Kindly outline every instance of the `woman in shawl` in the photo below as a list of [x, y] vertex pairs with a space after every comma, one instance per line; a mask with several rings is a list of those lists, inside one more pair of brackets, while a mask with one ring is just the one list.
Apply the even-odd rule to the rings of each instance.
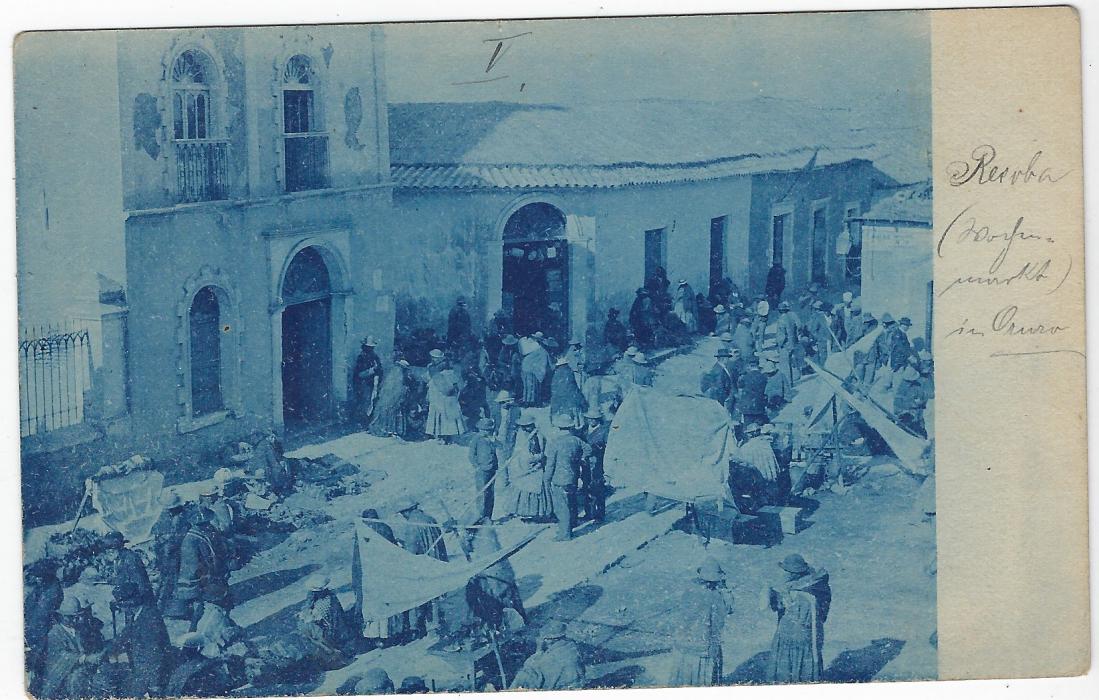
[[408, 425], [406, 410], [409, 391], [409, 362], [400, 358], [382, 373], [382, 381], [378, 393], [373, 416], [369, 429], [369, 433], [382, 437], [396, 436], [406, 437]]
[[447, 365], [442, 350], [435, 349], [431, 351], [432, 362], [429, 366], [429, 377], [427, 389], [428, 413], [425, 432], [442, 442], [449, 443], [456, 436], [465, 432], [466, 428], [458, 398], [460, 390], [460, 382], [458, 374]]
[[[408, 610], [385, 619], [368, 621], [364, 620], [362, 611], [363, 601], [359, 599], [362, 589], [361, 577], [367, 568], [362, 565], [358, 542], [358, 536], [356, 536], [353, 552], [352, 579], [352, 587], [356, 594], [354, 613], [356, 620], [362, 623], [362, 636], [380, 646], [385, 645], [388, 640], [404, 637], [411, 629]], [[391, 527], [384, 522], [380, 521], [378, 512], [374, 509], [366, 509], [361, 514], [363, 526], [372, 530], [385, 540], [396, 545], [397, 541]], [[381, 573], [374, 571], [375, 576]]]
[[790, 554], [779, 564], [786, 574], [783, 581], [765, 592], [767, 606], [777, 613], [777, 626], [771, 645], [771, 655], [768, 671], [768, 683], [800, 683], [820, 680], [823, 669], [822, 653], [825, 625], [831, 602], [831, 593], [827, 572], [822, 569], [813, 570], [800, 554]]
[[583, 425], [583, 414], [586, 409], [585, 399], [578, 386], [575, 378], [575, 374], [568, 363], [567, 357], [563, 356], [557, 359], [551, 382], [550, 403], [550, 413], [551, 421], [555, 416], [563, 415], [570, 419], [573, 425], [579, 427]]
[[511, 458], [506, 462], [503, 477], [507, 496], [503, 501], [506, 511], [524, 519], [541, 520], [549, 518], [552, 514], [548, 491], [543, 479], [545, 459], [543, 437], [538, 433], [533, 416], [523, 415], [518, 420], [519, 430]]
[[683, 323], [689, 333], [693, 334], [698, 332], [698, 307], [694, 292], [686, 280], [680, 280], [673, 299], [673, 312]]

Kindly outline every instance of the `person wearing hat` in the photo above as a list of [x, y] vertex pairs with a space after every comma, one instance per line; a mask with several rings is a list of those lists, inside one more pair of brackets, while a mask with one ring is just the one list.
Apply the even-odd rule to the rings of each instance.
[[584, 414], [585, 426], [581, 437], [588, 446], [590, 453], [581, 470], [581, 492], [585, 518], [598, 523], [604, 522], [605, 516], [606, 488], [604, 468], [604, 459], [610, 427], [599, 407], [593, 405]]
[[907, 317], [901, 317], [893, 327], [888, 344], [888, 364], [892, 372], [892, 376], [889, 385], [895, 389], [900, 385], [901, 379], [900, 375], [908, 365], [909, 358], [914, 354], [908, 334], [913, 322]]
[[458, 296], [448, 315], [446, 341], [448, 347], [460, 353], [475, 341], [472, 329], [472, 323], [465, 296]]
[[347, 613], [330, 587], [330, 577], [322, 573], [315, 573], [306, 580], [307, 595], [305, 605], [297, 614], [297, 630], [299, 638], [306, 643], [304, 658], [308, 658], [311, 665], [324, 670], [339, 668], [350, 662], [350, 645], [359, 635]]
[[715, 353], [716, 360], [713, 366], [701, 375], [699, 384], [701, 393], [708, 398], [718, 402], [731, 411], [735, 401], [735, 390], [738, 385], [740, 376], [743, 370], [743, 365], [738, 358], [734, 360], [732, 351], [725, 347], [721, 347]]
[[517, 405], [511, 392], [506, 389], [501, 389], [493, 400], [494, 412], [498, 417], [496, 423], [496, 429], [494, 434], [499, 463], [504, 465], [511, 456], [515, 445], [518, 428], [517, 422], [521, 414], [521, 410]]
[[732, 333], [736, 324], [736, 320], [726, 306], [720, 304], [714, 307], [715, 318], [714, 333], [720, 335], [727, 333]]
[[619, 319], [620, 313], [618, 309], [613, 307], [607, 310], [607, 319], [604, 325], [603, 334], [603, 340], [605, 345], [611, 348], [614, 352], [620, 354], [629, 346], [628, 332], [627, 328]]
[[860, 325], [853, 315], [854, 296], [849, 290], [842, 293], [842, 299], [840, 303], [835, 305], [832, 310], [833, 324], [833, 330], [839, 343], [845, 348], [850, 347], [858, 338], [852, 337], [862, 331]]
[[514, 451], [505, 464], [503, 485], [506, 494], [504, 511], [526, 520], [539, 521], [547, 519], [552, 513], [548, 485], [544, 478], [545, 452], [545, 442], [538, 430], [533, 415], [524, 412], [517, 421], [519, 431], [516, 436]]
[[427, 393], [428, 411], [425, 432], [441, 443], [448, 444], [458, 436], [466, 432], [466, 424], [459, 401], [460, 381], [459, 376], [446, 362], [444, 353], [439, 349], [435, 349], [430, 352], [431, 362], [428, 368], [429, 378], [427, 384]]
[[756, 305], [752, 320], [750, 331], [753, 339], [753, 350], [757, 352], [762, 349], [767, 338], [767, 328], [770, 323], [770, 304], [765, 300], [761, 300]]
[[697, 577], [694, 583], [685, 590], [675, 613], [678, 620], [672, 642], [673, 659], [671, 671], [667, 685], [671, 687], [721, 685], [723, 669], [722, 638], [726, 620], [733, 610], [733, 599], [725, 584], [725, 572], [714, 557], [707, 557], [696, 570]]
[[151, 532], [153, 540], [154, 564], [158, 574], [158, 588], [156, 594], [156, 600], [159, 607], [163, 610], [172, 596], [178, 573], [181, 540], [189, 527], [189, 522], [185, 513], [185, 505], [176, 491], [164, 490], [161, 496], [161, 513]]
[[823, 366], [833, 349], [832, 317], [825, 311], [824, 303], [820, 299], [816, 299], [811, 302], [810, 308], [807, 310], [804, 331], [810, 342], [811, 355], [816, 363]]
[[[512, 610], [525, 625], [529, 620], [518, 589], [515, 572], [509, 560], [504, 558], [477, 574], [466, 583], [464, 594], [473, 618], [492, 633], [506, 632], [509, 628], [507, 610]], [[501, 547], [496, 530], [486, 518], [477, 519], [466, 531], [471, 557], [475, 560], [483, 560], [500, 551]]]
[[[390, 640], [404, 638], [410, 631], [408, 612], [403, 612], [377, 620], [364, 621], [362, 625], [362, 636], [377, 646], [383, 646]], [[357, 538], [352, 553], [352, 588], [356, 593], [356, 598], [354, 611], [356, 624], [359, 620], [358, 615], [362, 609], [361, 593], [362, 589], [362, 575], [385, 575], [370, 562], [363, 562]], [[389, 543], [400, 546], [392, 529], [388, 523], [381, 520], [378, 511], [374, 508], [366, 508], [360, 513], [362, 527], [370, 530]]]
[[127, 542], [122, 534], [117, 531], [111, 531], [100, 539], [99, 547], [105, 557], [114, 563], [109, 567], [114, 572], [111, 583], [115, 598], [119, 598], [119, 589], [125, 586], [136, 588], [140, 599], [151, 601], [155, 599], [146, 568], [140, 554], [126, 546]]
[[714, 307], [715, 303], [712, 298], [698, 291], [695, 296], [695, 304], [698, 311], [698, 332], [703, 335], [708, 335], [715, 334], [716, 322], [716, 315], [714, 312]]
[[121, 695], [128, 697], [142, 697], [146, 692], [156, 697], [167, 679], [170, 657], [170, 646], [169, 636], [162, 617], [152, 597], [138, 586], [131, 583], [127, 583], [115, 589], [112, 612], [117, 611], [124, 626], [108, 644], [108, 655], [117, 659], [124, 653], [128, 662], [123, 666], [126, 675], [121, 684]]
[[653, 299], [648, 291], [644, 288], [639, 288], [629, 311], [629, 327], [639, 348], [644, 349], [652, 348], [655, 340], [656, 312]]
[[634, 365], [631, 379], [634, 386], [652, 387], [654, 379], [654, 371], [649, 365], [649, 361], [643, 352], [639, 351], [630, 358]]
[[232, 609], [232, 602], [228, 581], [230, 568], [228, 544], [224, 536], [212, 523], [212, 514], [209, 509], [200, 505], [189, 512], [189, 527], [180, 544], [180, 561], [178, 577], [174, 587], [172, 600], [164, 611], [166, 617], [190, 621], [192, 630], [196, 627], [207, 603], [216, 605], [226, 610]]
[[586, 671], [578, 645], [567, 637], [566, 624], [556, 619], [551, 619], [542, 631], [542, 638], [536, 652], [525, 661], [510, 685], [510, 689], [549, 690], [579, 689], [585, 687]]
[[927, 406], [929, 398], [926, 391], [923, 378], [918, 370], [910, 364], [897, 370], [898, 380], [893, 402], [893, 412], [897, 419], [898, 425], [910, 432], [926, 439], [927, 435], [924, 419], [924, 411]]
[[469, 442], [468, 454], [470, 463], [474, 469], [474, 493], [476, 494], [477, 508], [480, 517], [491, 520], [494, 506], [494, 487], [498, 466], [497, 445], [493, 437], [495, 426], [490, 418], [484, 417], [477, 421], [475, 430]]
[[551, 381], [550, 400], [550, 413], [551, 421], [558, 416], [566, 416], [576, 428], [582, 425], [582, 415], [586, 407], [585, 400], [577, 382], [574, 373], [567, 356], [561, 356], [556, 361]]
[[45, 670], [39, 697], [50, 699], [57, 698], [79, 698], [112, 695], [103, 688], [97, 688], [97, 672], [105, 654], [105, 642], [88, 603], [71, 593], [65, 595], [58, 608], [55, 622], [47, 633], [46, 647]]
[[[448, 561], [448, 553], [438, 521], [420, 509], [418, 502], [409, 496], [404, 496], [397, 499], [392, 508], [394, 515], [391, 520], [393, 534], [402, 548], [414, 555], [425, 555], [441, 561]], [[437, 602], [429, 601], [408, 612], [408, 631], [415, 638], [423, 637], [427, 632], [430, 622], [434, 627], [441, 623]]]
[[768, 408], [774, 412], [780, 409], [792, 398], [793, 390], [788, 374], [783, 370], [782, 357], [779, 351], [774, 349], [769, 349], [759, 353], [761, 369], [767, 380], [765, 394]]
[[828, 573], [822, 569], [813, 569], [800, 554], [789, 554], [778, 565], [784, 573], [783, 581], [764, 590], [767, 606], [777, 614], [777, 626], [772, 640], [770, 658], [768, 664], [767, 681], [771, 683], [801, 683], [819, 681], [824, 670], [822, 653], [824, 637], [824, 628], [831, 605], [831, 592]]
[[356, 422], [361, 428], [366, 429], [369, 425], [374, 403], [382, 376], [382, 363], [375, 349], [378, 343], [374, 337], [368, 336], [362, 342], [360, 351], [353, 366], [352, 377], [352, 413]]
[[779, 315], [775, 323], [775, 342], [777, 349], [779, 370], [789, 382], [791, 386], [800, 375], [800, 370], [796, 370], [795, 357], [796, 351], [799, 345], [798, 336], [798, 323], [791, 310], [791, 305], [786, 301], [781, 301], [778, 306]]
[[381, 377], [368, 430], [373, 435], [381, 437], [404, 437], [408, 435], [409, 421], [408, 411], [409, 407], [409, 399], [413, 382], [410, 365], [407, 361], [394, 355], [392, 361], [381, 373]]
[[741, 447], [737, 455], [737, 461], [747, 468], [756, 472], [765, 482], [759, 496], [764, 500], [766, 505], [784, 505], [786, 495], [783, 491], [784, 476], [777, 459], [772, 442], [772, 435], [767, 423], [751, 423], [745, 429], [746, 442]]
[[568, 349], [564, 355], [574, 375], [575, 381], [578, 387], [583, 387], [588, 373], [588, 354], [579, 337], [573, 337], [570, 341]]
[[782, 296], [786, 282], [785, 278], [786, 272], [780, 260], [775, 260], [769, 270], [765, 282], [765, 293], [769, 302], [772, 306], [778, 303]]
[[542, 404], [543, 394], [543, 386], [550, 372], [552, 361], [549, 353], [541, 342], [530, 343], [521, 360], [521, 378], [523, 393], [521, 404], [525, 406], [536, 406]]
[[358, 680], [354, 686], [353, 690], [356, 695], [371, 695], [390, 694], [394, 692], [394, 683], [386, 671], [380, 668], [372, 668], [366, 672], [360, 680]]
[[672, 310], [675, 315], [684, 325], [690, 334], [698, 333], [698, 307], [694, 291], [685, 279], [680, 279], [673, 297], [673, 303]]
[[589, 458], [591, 449], [574, 434], [576, 427], [572, 418], [563, 414], [559, 414], [551, 420], [557, 432], [547, 441], [546, 454], [545, 479], [548, 485], [554, 516], [558, 523], [556, 541], [570, 540], [577, 520], [577, 484], [583, 462]]
[[740, 379], [736, 400], [736, 410], [740, 417], [741, 425], [745, 425], [751, 422], [761, 423], [766, 421], [766, 397], [767, 377], [761, 370], [758, 356], [754, 352], [747, 357], [745, 370]]

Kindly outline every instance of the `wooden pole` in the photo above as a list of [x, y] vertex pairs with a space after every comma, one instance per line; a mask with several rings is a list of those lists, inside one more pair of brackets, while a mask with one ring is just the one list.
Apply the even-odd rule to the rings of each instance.
[[88, 484], [86, 480], [84, 487], [84, 493], [77, 511], [72, 528], [70, 530], [70, 534], [74, 533], [80, 521], [86, 504], [90, 494]]
[[500, 690], [507, 689], [508, 683], [502, 658], [495, 630], [486, 625], [495, 657], [497, 662], [502, 686]]

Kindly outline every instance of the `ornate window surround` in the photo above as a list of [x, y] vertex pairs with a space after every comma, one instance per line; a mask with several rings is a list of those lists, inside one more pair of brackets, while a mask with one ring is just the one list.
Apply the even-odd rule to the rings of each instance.
[[271, 68], [269, 85], [273, 108], [272, 110], [273, 120], [270, 131], [270, 137], [273, 141], [274, 151], [275, 178], [281, 191], [286, 187], [285, 144], [285, 129], [283, 109], [283, 91], [286, 84], [285, 76], [288, 63], [297, 56], [304, 56], [309, 60], [312, 71], [312, 79], [310, 84], [314, 93], [313, 104], [315, 127], [311, 134], [331, 136], [327, 115], [326, 102], [328, 95], [328, 81], [327, 66], [313, 38], [305, 35], [290, 35], [285, 38], [282, 51], [274, 58]]
[[[177, 398], [180, 413], [177, 422], [177, 430], [181, 433], [192, 432], [221, 422], [239, 412], [241, 408], [240, 379], [240, 350], [241, 328], [238, 296], [227, 274], [218, 268], [203, 266], [198, 272], [187, 279], [183, 286], [183, 294], [177, 305], [177, 331], [178, 363]], [[224, 409], [196, 418], [192, 413], [190, 328], [190, 310], [194, 299], [199, 291], [207, 287], [211, 288], [218, 300], [221, 331], [221, 381]]]

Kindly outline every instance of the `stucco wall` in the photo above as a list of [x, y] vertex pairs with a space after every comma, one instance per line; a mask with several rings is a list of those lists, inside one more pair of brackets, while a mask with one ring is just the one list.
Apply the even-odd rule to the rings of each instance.
[[758, 175], [752, 178], [751, 201], [751, 256], [760, 262], [752, 266], [749, 276], [750, 289], [762, 292], [771, 259], [772, 216], [776, 209], [792, 206], [793, 231], [787, 246], [791, 253], [792, 265], [786, 270], [786, 289], [790, 291], [803, 290], [810, 282], [810, 229], [815, 205], [825, 207], [825, 217], [828, 239], [825, 251], [827, 282], [830, 287], [842, 288], [844, 281], [843, 258], [835, 255], [835, 240], [844, 227], [845, 206], [859, 202], [862, 212], [870, 207], [874, 183], [892, 182], [868, 161], [852, 161], [848, 163], [801, 172]]
[[862, 308], [878, 318], [888, 311], [896, 319], [905, 314], [913, 321], [910, 337], [926, 336], [928, 320], [928, 283], [933, 277], [933, 244], [931, 228], [906, 225], [893, 225], [866, 222], [862, 225], [863, 246], [862, 269]]

